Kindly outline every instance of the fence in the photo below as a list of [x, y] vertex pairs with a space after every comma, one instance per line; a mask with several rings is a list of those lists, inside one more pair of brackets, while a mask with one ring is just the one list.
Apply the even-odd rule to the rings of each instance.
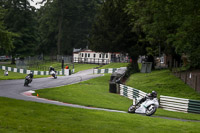
[[[74, 57], [70, 56], [59, 55], [53, 56], [54, 55], [50, 56], [37, 55], [33, 57], [29, 56], [24, 58], [16, 59], [16, 67], [18, 68], [25, 69], [29, 69], [30, 67], [45, 70], [43, 71], [47, 71], [48, 70], [50, 65], [47, 67], [48, 66], [43, 66], [43, 64], [55, 64], [55, 62], [57, 62], [61, 64], [61, 62], [64, 61], [64, 63], [72, 63], [73, 59], [73, 58]], [[61, 65], [60, 65], [59, 69], [61, 69]]]
[[147, 93], [144, 92], [134, 88], [121, 84], [119, 84], [120, 88], [120, 95], [123, 96], [124, 96], [130, 99], [134, 99], [139, 97], [143, 97], [146, 96]]
[[77, 58], [75, 56], [73, 62], [77, 63], [81, 63], [94, 64], [109, 64], [110, 62], [110, 60], [109, 59], [105, 59], [93, 58]]
[[[172, 97], [160, 95], [160, 107], [166, 110], [179, 112], [192, 113], [200, 113], [200, 101], [196, 100], [187, 99], [181, 98]], [[133, 100], [138, 97], [144, 97], [147, 93], [144, 92], [134, 88], [124, 85], [120, 84], [120, 95], [123, 96], [124, 96], [130, 99], [134, 99]]]
[[160, 107], [166, 110], [173, 111], [183, 112], [188, 113], [186, 112], [193, 113], [200, 113], [200, 101], [187, 99], [181, 98], [172, 97], [166, 96], [162, 96], [161, 94], [160, 99]]
[[125, 67], [121, 67], [119, 68], [114, 68], [100, 69], [93, 69], [93, 74], [107, 73], [113, 73], [118, 70], [121, 69], [128, 69]]
[[200, 72], [188, 72], [190, 71], [183, 72], [175, 71], [173, 72], [176, 77], [178, 77], [184, 82], [194, 89], [195, 91], [200, 92]]
[[[33, 72], [34, 75], [49, 75], [49, 71], [41, 71], [29, 70], [23, 69], [15, 68], [4, 66], [0, 66], [0, 69], [9, 71], [13, 72], [17, 72], [23, 74], [30, 74], [28, 73]], [[64, 69], [60, 71], [57, 71], [57, 75], [70, 75], [71, 74], [69, 69]]]

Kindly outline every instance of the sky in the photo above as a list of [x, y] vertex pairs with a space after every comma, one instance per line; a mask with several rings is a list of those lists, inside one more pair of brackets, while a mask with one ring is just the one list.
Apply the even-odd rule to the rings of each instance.
[[38, 9], [39, 7], [40, 9], [41, 4], [36, 4], [37, 2], [41, 2], [43, 0], [34, 0], [34, 2], [33, 2], [30, 0], [29, 1], [31, 6], [33, 6]]

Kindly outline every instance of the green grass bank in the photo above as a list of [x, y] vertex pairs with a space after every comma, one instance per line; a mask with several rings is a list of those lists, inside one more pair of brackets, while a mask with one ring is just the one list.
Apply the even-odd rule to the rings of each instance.
[[[127, 111], [129, 106], [132, 104], [132, 100], [128, 100], [130, 99], [124, 97], [117, 94], [109, 93], [109, 84], [110, 74], [106, 74], [105, 76], [93, 79], [79, 83], [60, 87], [37, 90], [36, 91], [35, 96], [37, 92], [41, 98], [42, 97], [49, 99], [70, 103], [78, 104], [88, 106], [104, 108], [119, 110]], [[200, 120], [200, 114], [184, 113], [167, 111], [162, 109], [158, 109], [158, 110], [155, 114], [155, 115], [160, 116], [165, 116], [169, 117], [187, 119], [196, 120]]]
[[104, 132], [113, 133], [115, 132], [120, 133], [124, 133], [137, 132], [141, 133], [145, 132], [152, 133], [158, 132], [167, 133], [171, 132], [172, 133], [180, 132], [187, 133], [198, 133], [200, 129], [200, 122], [185, 122], [173, 120], [166, 120], [159, 118], [148, 117], [135, 114], [114, 113], [114, 112], [99, 111], [82, 109], [67, 107], [31, 102], [26, 101], [16, 100], [5, 98], [0, 97], [0, 132], [5, 133], [19, 133], [24, 132], [35, 133], [46, 132], [44, 133], [55, 132], [63, 133], [74, 132], [79, 132], [83, 133], [94, 132], [100, 133]]

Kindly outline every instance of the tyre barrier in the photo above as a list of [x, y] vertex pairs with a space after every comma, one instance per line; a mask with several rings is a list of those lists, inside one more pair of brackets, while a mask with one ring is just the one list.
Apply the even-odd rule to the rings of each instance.
[[[20, 73], [23, 74], [30, 74], [28, 73], [33, 72], [34, 75], [49, 75], [49, 71], [41, 71], [29, 70], [17, 68], [15, 68], [4, 66], [0, 66], [0, 69], [9, 71], [14, 72]], [[69, 69], [62, 69], [61, 71], [57, 71], [57, 75], [70, 75], [71, 74]]]

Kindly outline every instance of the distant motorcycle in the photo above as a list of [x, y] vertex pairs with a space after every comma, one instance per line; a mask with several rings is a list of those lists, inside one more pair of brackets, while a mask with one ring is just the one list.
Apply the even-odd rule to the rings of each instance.
[[147, 114], [145, 115], [150, 116], [154, 114], [159, 106], [158, 100], [155, 96], [155, 98], [150, 98], [146, 97], [146, 99], [143, 103], [139, 104], [141, 103], [137, 103], [141, 100], [141, 98], [135, 99], [135, 103], [134, 101], [133, 105], [130, 106], [128, 110], [129, 113], [134, 113]]
[[53, 76], [51, 77], [54, 77], [54, 79], [57, 79], [56, 71], [52, 71], [49, 73]]
[[25, 78], [24, 86], [28, 86], [28, 83], [29, 85], [32, 81], [32, 77], [31, 79], [30, 75], [27, 75]]

